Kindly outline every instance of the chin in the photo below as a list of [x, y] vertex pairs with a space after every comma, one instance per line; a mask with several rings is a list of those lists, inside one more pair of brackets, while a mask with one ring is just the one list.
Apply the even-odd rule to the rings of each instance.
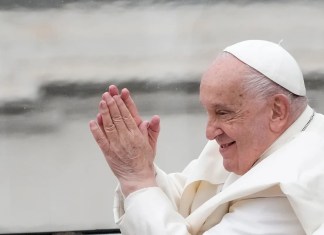
[[234, 166], [231, 164], [226, 164], [226, 162], [223, 162], [223, 165], [225, 169], [229, 172], [233, 173], [237, 175], [241, 175], [245, 174], [248, 170], [245, 170], [239, 169], [235, 166]]
[[237, 170], [235, 166], [231, 163], [227, 161], [223, 160], [223, 165], [225, 169], [229, 172], [235, 173], [236, 175]]

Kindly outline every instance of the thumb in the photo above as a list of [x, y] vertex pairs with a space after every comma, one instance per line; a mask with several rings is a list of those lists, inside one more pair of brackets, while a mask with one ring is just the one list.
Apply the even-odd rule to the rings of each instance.
[[144, 136], [147, 137], [148, 135], [148, 131], [149, 123], [148, 121], [144, 121], [140, 123], [139, 128], [139, 129]]
[[153, 116], [149, 124], [148, 131], [149, 136], [151, 140], [152, 141], [156, 143], [157, 141], [160, 130], [160, 117], [156, 115], [154, 116]]

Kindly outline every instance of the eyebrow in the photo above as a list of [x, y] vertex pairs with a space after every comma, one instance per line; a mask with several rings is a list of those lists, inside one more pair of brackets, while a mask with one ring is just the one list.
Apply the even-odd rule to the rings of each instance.
[[[210, 107], [214, 109], [227, 109], [225, 110], [233, 109], [233, 105], [224, 104], [220, 103], [214, 103], [207, 106]], [[206, 106], [202, 104], [203, 107], [207, 108]]]

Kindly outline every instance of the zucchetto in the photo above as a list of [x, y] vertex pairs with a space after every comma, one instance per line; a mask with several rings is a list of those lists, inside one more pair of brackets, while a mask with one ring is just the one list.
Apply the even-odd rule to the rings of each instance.
[[230, 46], [223, 50], [233, 55], [241, 61], [246, 64], [253, 68], [284, 88], [297, 95], [302, 96], [306, 96], [306, 91], [302, 72], [296, 61], [283, 47], [278, 44], [273, 43], [268, 41], [260, 40], [246, 40], [248, 41], [243, 41]]

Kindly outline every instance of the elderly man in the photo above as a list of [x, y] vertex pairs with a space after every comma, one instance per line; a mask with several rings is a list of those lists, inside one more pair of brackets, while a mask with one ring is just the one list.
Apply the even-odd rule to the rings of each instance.
[[114, 210], [116, 221], [123, 234], [157, 235], [220, 234], [228, 235], [275, 234], [324, 234], [324, 116], [318, 113], [308, 106], [302, 73], [293, 57], [279, 45], [267, 41], [257, 40], [250, 40], [238, 43], [228, 47], [218, 56], [202, 77], [200, 88], [200, 100], [208, 115], [206, 134], [209, 141], [199, 157], [188, 165], [182, 173], [167, 175], [153, 163], [159, 131], [159, 117], [154, 115], [150, 121], [143, 121], [139, 115], [128, 90], [124, 89], [119, 92], [116, 86], [110, 86], [108, 92], [104, 93], [99, 105], [99, 113], [96, 121], [90, 121], [90, 128], [110, 167], [120, 183], [117, 190]]

